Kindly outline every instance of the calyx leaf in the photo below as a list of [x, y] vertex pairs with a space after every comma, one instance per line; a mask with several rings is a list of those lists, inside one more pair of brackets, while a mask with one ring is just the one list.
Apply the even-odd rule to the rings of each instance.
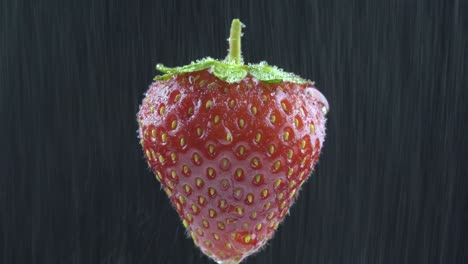
[[250, 74], [260, 81], [270, 83], [290, 82], [303, 84], [308, 82], [308, 81], [292, 73], [286, 72], [275, 66], [268, 65], [265, 61], [257, 64], [248, 64], [246, 65], [227, 62], [226, 60], [221, 61], [208, 57], [183, 66], [170, 68], [171, 67], [166, 67], [160, 64], [157, 65], [156, 69], [164, 74], [163, 75], [159, 75], [154, 78], [154, 80], [165, 80], [173, 76], [185, 73], [195, 72], [206, 69], [210, 69], [215, 76], [224, 81], [230, 83], [237, 83], [244, 79], [247, 74]]

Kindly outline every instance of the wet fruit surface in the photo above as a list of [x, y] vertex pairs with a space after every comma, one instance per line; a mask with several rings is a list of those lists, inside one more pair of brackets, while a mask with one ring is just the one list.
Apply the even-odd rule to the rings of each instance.
[[329, 105], [312, 83], [302, 84], [284, 82], [275, 84], [260, 82], [248, 74], [240, 83], [227, 83], [212, 75], [209, 69], [175, 76], [170, 79], [153, 83], [148, 91], [138, 114], [140, 142], [150, 167], [161, 184], [195, 242], [203, 252], [216, 260], [241, 260], [261, 247], [271, 238], [296, 198], [301, 186], [310, 174], [318, 159], [325, 135], [325, 115]]

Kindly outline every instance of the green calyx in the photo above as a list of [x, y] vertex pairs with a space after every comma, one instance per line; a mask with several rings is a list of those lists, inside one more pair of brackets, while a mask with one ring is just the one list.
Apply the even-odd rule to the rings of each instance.
[[260, 81], [268, 83], [275, 83], [288, 82], [304, 84], [308, 82], [308, 80], [303, 79], [292, 73], [286, 72], [275, 66], [268, 65], [266, 62], [261, 62], [257, 64], [244, 64], [241, 54], [241, 30], [243, 26], [239, 19], [234, 19], [231, 26], [231, 31], [229, 41], [229, 53], [225, 60], [217, 60], [209, 57], [196, 61], [184, 66], [170, 68], [159, 64], [156, 67], [157, 70], [163, 73], [163, 75], [159, 75], [154, 78], [154, 80], [165, 80], [170, 78], [175, 75], [203, 70], [210, 69], [215, 76], [224, 81], [230, 83], [237, 83], [246, 77], [248, 73]]

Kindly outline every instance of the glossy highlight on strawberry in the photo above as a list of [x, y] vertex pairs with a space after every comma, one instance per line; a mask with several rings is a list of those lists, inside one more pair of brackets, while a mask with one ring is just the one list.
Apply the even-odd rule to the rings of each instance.
[[[324, 142], [326, 117], [328, 102], [311, 81], [291, 81], [294, 76], [280, 72], [270, 80], [261, 80], [262, 73], [251, 73], [255, 67], [246, 69], [246, 73], [235, 80], [214, 73], [213, 64], [205, 69], [206, 59], [203, 66], [196, 65], [189, 70], [167, 70], [165, 76], [158, 78], [148, 89], [138, 114], [139, 136], [147, 161], [181, 218], [184, 226], [202, 252], [220, 263], [236, 263], [260, 249], [272, 237], [298, 195], [301, 185], [306, 181], [318, 160]], [[233, 24], [241, 25], [236, 19]], [[286, 78], [278, 81], [278, 76]], [[242, 63], [233, 65], [241, 67]]]

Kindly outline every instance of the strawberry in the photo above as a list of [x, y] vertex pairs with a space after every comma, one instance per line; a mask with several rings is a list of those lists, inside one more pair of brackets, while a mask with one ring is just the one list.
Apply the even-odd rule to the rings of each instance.
[[149, 165], [181, 218], [184, 226], [202, 252], [220, 263], [237, 263], [258, 250], [271, 238], [298, 195], [301, 185], [306, 181], [317, 162], [324, 141], [326, 116], [328, 104], [324, 96], [315, 88], [314, 83], [265, 63], [244, 65], [240, 53], [240, 39], [242, 23], [236, 19], [232, 22], [229, 56], [223, 61], [206, 58], [182, 67], [168, 68], [159, 64], [157, 68], [165, 74], [156, 77], [146, 94], [138, 114], [140, 141]]

